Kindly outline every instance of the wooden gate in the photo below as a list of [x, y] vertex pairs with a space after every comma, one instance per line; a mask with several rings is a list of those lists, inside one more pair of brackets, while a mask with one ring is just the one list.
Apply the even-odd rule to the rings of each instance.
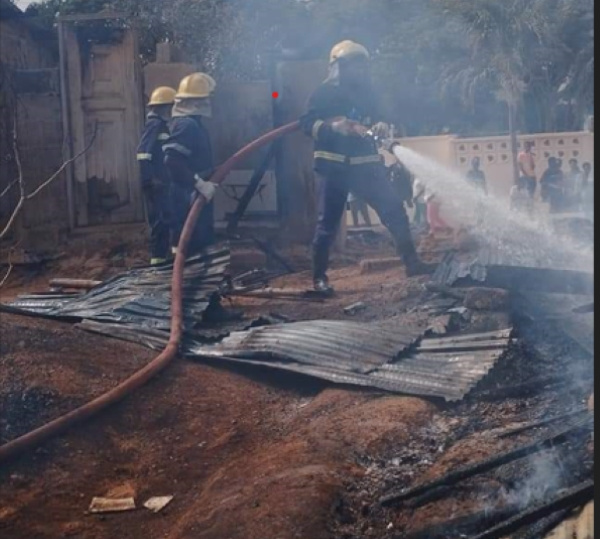
[[143, 123], [142, 87], [136, 30], [127, 26], [107, 34], [106, 43], [97, 38], [92, 41], [81, 37], [87, 21], [117, 20], [121, 16], [101, 14], [93, 16], [75, 16], [59, 18], [59, 28], [65, 133], [67, 141], [67, 157], [71, 158], [90, 148], [71, 166], [69, 182], [69, 203], [72, 226], [79, 227], [91, 225], [135, 222], [143, 219], [144, 213], [135, 158], [136, 148]]

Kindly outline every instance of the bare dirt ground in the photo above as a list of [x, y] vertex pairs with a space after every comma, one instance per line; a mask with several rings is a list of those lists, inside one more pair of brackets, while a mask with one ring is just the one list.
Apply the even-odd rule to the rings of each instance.
[[[168, 370], [114, 408], [34, 451], [0, 467], [0, 537], [14, 539], [70, 537], [100, 539], [196, 539], [332, 539], [393, 538], [477, 509], [479, 502], [494, 503], [498, 481], [492, 479], [490, 489], [473, 494], [462, 490], [443, 500], [415, 509], [377, 508], [376, 500], [391, 488], [414, 484], [502, 451], [528, 438], [499, 442], [489, 431], [580, 406], [588, 388], [563, 394], [551, 392], [538, 396], [521, 396], [490, 402], [469, 399], [454, 407], [421, 399], [334, 386], [305, 377], [215, 363], [205, 364], [177, 360]], [[153, 358], [153, 353], [139, 346], [85, 333], [70, 325], [3, 314], [0, 321], [0, 444], [24, 433], [106, 391]], [[392, 255], [390, 246], [356, 245], [337, 258], [331, 276], [338, 296], [323, 303], [237, 297], [224, 304], [243, 311], [248, 318], [271, 312], [291, 319], [348, 318], [342, 308], [361, 300], [367, 306], [353, 318], [366, 321], [402, 313], [424, 324], [416, 308], [423, 302], [422, 279], [406, 279], [401, 268], [361, 275], [358, 259]], [[105, 278], [144, 261], [142, 244], [134, 242], [116, 247], [113, 240], [99, 246], [92, 244], [41, 269], [15, 271], [2, 291], [4, 300], [26, 291], [46, 290], [49, 277]], [[570, 350], [553, 341], [553, 329], [541, 338], [554, 355], [548, 360], [522, 350], [512, 360], [496, 368], [494, 378], [484, 388], [532, 379], [541, 373], [562, 372], [562, 357], [575, 357]], [[93, 496], [135, 497], [138, 510], [108, 515], [90, 515], [87, 510]], [[473, 313], [471, 327], [482, 331], [506, 326], [508, 313]], [[308, 271], [274, 281], [273, 286], [300, 289], [311, 284]], [[173, 502], [157, 515], [141, 507], [148, 497], [174, 495]], [[283, 253], [301, 270], [309, 267], [305, 248]], [[423, 244], [427, 258], [439, 256], [439, 243]]]
[[[215, 538], [274, 539], [331, 537], [335, 507], [344, 486], [364, 474], [354, 456], [377, 451], [380, 445], [402, 445], [409, 431], [427, 422], [436, 406], [420, 399], [335, 387], [312, 380], [283, 374], [178, 361], [163, 374], [115, 408], [31, 453], [0, 467], [0, 536], [15, 539], [70, 537], [101, 538]], [[97, 396], [149, 361], [154, 355], [142, 347], [85, 333], [67, 324], [2, 314], [0, 333], [0, 442], [5, 442]], [[331, 277], [340, 294], [325, 304], [239, 298], [231, 306], [242, 309], [249, 315], [273, 311], [294, 318], [343, 317], [343, 306], [363, 299], [369, 306], [357, 319], [373, 318], [406, 309], [419, 293], [419, 280], [405, 280], [399, 268], [372, 275], [360, 275], [357, 264], [332, 271]], [[3, 291], [4, 300], [24, 291], [45, 290], [50, 276], [103, 278], [144, 261], [139, 250], [131, 246], [117, 249], [107, 246], [53, 262], [45, 270], [32, 273], [16, 271]], [[134, 496], [139, 508], [134, 512], [101, 516], [86, 513], [93, 496]], [[173, 502], [157, 516], [140, 506], [148, 497], [174, 494]], [[306, 287], [310, 281], [306, 273], [282, 279], [276, 286]]]

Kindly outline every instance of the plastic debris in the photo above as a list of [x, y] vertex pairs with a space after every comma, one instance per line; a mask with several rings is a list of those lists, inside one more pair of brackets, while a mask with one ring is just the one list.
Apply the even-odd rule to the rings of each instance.
[[94, 497], [90, 505], [89, 510], [92, 513], [124, 512], [136, 509], [135, 501], [133, 497], [115, 499], [98, 497]]
[[165, 496], [151, 497], [143, 504], [145, 508], [150, 510], [155, 513], [159, 512], [167, 506], [172, 500], [174, 496], [170, 494], [169, 496]]
[[344, 313], [349, 315], [353, 315], [361, 311], [366, 309], [368, 307], [362, 302], [358, 302], [344, 308]]

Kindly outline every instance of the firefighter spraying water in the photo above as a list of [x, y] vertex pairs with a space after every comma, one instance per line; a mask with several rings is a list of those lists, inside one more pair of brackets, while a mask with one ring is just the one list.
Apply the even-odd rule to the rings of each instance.
[[392, 234], [397, 250], [405, 265], [408, 276], [431, 272], [433, 268], [419, 260], [410, 232], [408, 219], [400, 197], [386, 177], [385, 169], [377, 148], [375, 137], [387, 138], [390, 134], [388, 125], [384, 123], [370, 80], [370, 55], [365, 47], [352, 41], [342, 41], [331, 50], [328, 77], [311, 96], [306, 112], [301, 119], [301, 128], [315, 140], [314, 163], [319, 182], [319, 218], [313, 242], [313, 279], [315, 291], [331, 295], [333, 290], [328, 281], [329, 250], [337, 232], [345, 207], [349, 192], [368, 203], [377, 213], [381, 221]]

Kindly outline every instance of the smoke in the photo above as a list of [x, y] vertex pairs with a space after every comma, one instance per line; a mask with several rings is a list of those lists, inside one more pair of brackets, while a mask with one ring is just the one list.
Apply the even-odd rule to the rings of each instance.
[[537, 266], [560, 269], [576, 269], [593, 273], [593, 242], [588, 245], [576, 244], [571, 239], [558, 235], [547, 220], [542, 215], [532, 218], [524, 214], [511, 211], [508, 200], [490, 195], [485, 197], [459, 173], [452, 171], [406, 147], [395, 146], [394, 151], [395, 155], [414, 175], [422, 180], [428, 188], [436, 193], [436, 197], [442, 201], [446, 211], [463, 224], [477, 224], [474, 231], [485, 239], [486, 244], [506, 254], [510, 262], [517, 265], [531, 266], [534, 260]]
[[523, 509], [542, 502], [562, 488], [564, 485], [562, 477], [562, 471], [559, 458], [555, 451], [546, 451], [536, 455], [530, 465], [531, 471], [522, 482], [517, 483], [516, 488], [502, 493], [505, 502], [509, 505], [518, 507]]

